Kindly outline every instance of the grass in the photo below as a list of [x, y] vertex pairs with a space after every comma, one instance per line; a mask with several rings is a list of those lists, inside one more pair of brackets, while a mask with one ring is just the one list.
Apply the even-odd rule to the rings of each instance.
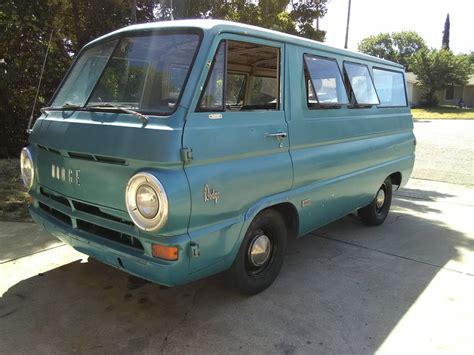
[[21, 181], [19, 159], [0, 159], [0, 221], [31, 221], [29, 213], [27, 209], [28, 204], [27, 201], [28, 195]]
[[414, 119], [474, 119], [474, 108], [468, 108], [470, 109], [465, 108], [461, 109], [455, 106], [438, 106], [440, 107], [426, 108], [413, 108], [411, 111]]

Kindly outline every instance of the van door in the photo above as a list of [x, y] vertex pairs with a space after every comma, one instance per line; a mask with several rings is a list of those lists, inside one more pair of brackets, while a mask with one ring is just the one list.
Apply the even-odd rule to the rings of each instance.
[[196, 93], [190, 108], [183, 135], [183, 156], [191, 193], [192, 208], [189, 229], [192, 242], [198, 245], [200, 255], [191, 259], [191, 272], [196, 271], [217, 263], [231, 252], [239, 234], [245, 212], [260, 199], [291, 189], [293, 175], [289, 149], [288, 131], [283, 102], [283, 62], [284, 44], [230, 34], [223, 34], [216, 38], [209, 51], [208, 64], [202, 74], [198, 85], [202, 90]]

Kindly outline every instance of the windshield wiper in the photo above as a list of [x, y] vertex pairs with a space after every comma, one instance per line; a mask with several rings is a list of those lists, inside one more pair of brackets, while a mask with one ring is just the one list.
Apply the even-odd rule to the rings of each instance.
[[82, 106], [74, 104], [66, 103], [61, 106], [52, 106], [42, 107], [40, 110], [42, 114], [47, 114], [50, 112], [48, 111], [61, 110], [79, 110], [83, 108]]
[[83, 108], [86, 109], [113, 109], [122, 111], [122, 112], [130, 114], [138, 118], [143, 124], [147, 124], [149, 120], [149, 117], [136, 111], [120, 106], [115, 105], [108, 103], [101, 103], [103, 104], [99, 104], [89, 105]]

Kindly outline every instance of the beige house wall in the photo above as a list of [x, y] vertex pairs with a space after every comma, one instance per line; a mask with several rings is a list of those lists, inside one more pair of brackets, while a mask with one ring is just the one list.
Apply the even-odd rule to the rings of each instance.
[[464, 98], [465, 105], [472, 108], [473, 106], [474, 108], [474, 86], [468, 86], [464, 87], [464, 94], [463, 98]]
[[[454, 86], [454, 94], [453, 99], [447, 100], [446, 97], [446, 89], [440, 90], [436, 92], [439, 99], [439, 105], [453, 105], [457, 106], [461, 97], [463, 98], [465, 105], [469, 107], [474, 108], [474, 75], [472, 75], [467, 85], [463, 87], [459, 86]], [[422, 94], [421, 90], [417, 84], [416, 76], [411, 72], [406, 73], [407, 87], [407, 93], [409, 102], [411, 106], [416, 106], [421, 104]]]
[[460, 98], [464, 98], [463, 93], [463, 91], [464, 87], [458, 86], [454, 86], [454, 94], [452, 99], [446, 99], [446, 93], [447, 89], [445, 89], [437, 91], [437, 95], [439, 99], [439, 104], [442, 105], [458, 105]]
[[418, 86], [415, 83], [409, 82], [407, 84], [407, 91], [408, 99], [410, 106], [414, 106], [419, 105], [419, 104], [421, 100], [421, 91]]

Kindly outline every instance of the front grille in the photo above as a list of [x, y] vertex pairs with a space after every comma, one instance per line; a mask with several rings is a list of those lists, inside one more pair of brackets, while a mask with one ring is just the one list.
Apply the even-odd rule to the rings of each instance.
[[72, 201], [72, 202], [76, 210], [87, 213], [117, 222], [125, 224], [133, 227], [133, 223], [129, 221], [127, 221], [118, 217], [113, 216], [102, 211], [98, 208], [98, 207], [81, 202], [73, 200]]
[[141, 242], [137, 239], [132, 236], [116, 231], [106, 228], [81, 220], [77, 220], [77, 225], [79, 229], [106, 239], [121, 243], [142, 251], [144, 250]]
[[69, 200], [64, 197], [59, 195], [55, 195], [50, 193], [46, 191], [41, 187], [40, 189], [40, 193], [44, 196], [55, 201], [60, 203], [70, 208]]
[[139, 239], [133, 236], [114, 229], [107, 228], [85, 220], [86, 217], [82, 217], [76, 218], [69, 215], [69, 212], [63, 212], [53, 207], [49, 206], [48, 200], [54, 201], [66, 207], [72, 213], [72, 205], [76, 210], [89, 215], [120, 223], [127, 226], [133, 226], [132, 222], [123, 219], [101, 211], [98, 207], [82, 202], [76, 201], [57, 194], [50, 193], [41, 187], [40, 192], [43, 197], [42, 201], [38, 201], [39, 208], [55, 219], [71, 227], [91, 234], [95, 236], [122, 244], [143, 252], [144, 250], [143, 246]]
[[72, 222], [71, 218], [67, 215], [45, 204], [41, 202], [39, 202], [39, 206], [41, 209], [57, 219], [66, 224], [69, 226], [72, 226]]

